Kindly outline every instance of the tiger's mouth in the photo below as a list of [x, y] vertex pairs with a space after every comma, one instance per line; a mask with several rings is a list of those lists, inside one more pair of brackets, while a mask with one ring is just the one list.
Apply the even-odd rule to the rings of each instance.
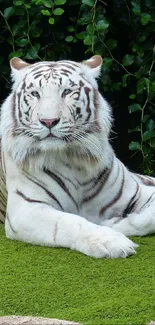
[[52, 138], [61, 139], [61, 138], [56, 136], [52, 133], [50, 132], [47, 136], [42, 139], [43, 140], [50, 138]]
[[51, 131], [48, 135], [41, 139], [41, 141], [48, 139], [56, 139], [69, 143], [74, 141], [75, 140], [73, 136], [70, 134], [66, 136], [66, 135], [59, 137], [55, 135], [54, 135]]

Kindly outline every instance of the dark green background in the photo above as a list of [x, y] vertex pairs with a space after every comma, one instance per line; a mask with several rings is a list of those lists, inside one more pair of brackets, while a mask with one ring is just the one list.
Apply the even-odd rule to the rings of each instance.
[[[3, 0], [0, 4], [1, 11], [0, 28], [0, 75], [1, 89], [0, 98], [2, 102], [10, 90], [9, 67], [8, 60], [15, 55], [30, 62], [35, 62], [40, 59], [49, 60], [69, 59], [80, 61], [90, 57], [95, 54], [101, 54], [104, 60], [101, 78], [99, 82], [101, 92], [112, 105], [115, 121], [113, 129], [115, 133], [111, 133], [111, 140], [117, 154], [124, 163], [132, 169], [151, 174], [155, 172], [154, 159], [155, 137], [155, 67], [154, 63], [155, 55], [155, 2], [151, 0], [83, 0]], [[53, 20], [54, 24], [49, 23]]]

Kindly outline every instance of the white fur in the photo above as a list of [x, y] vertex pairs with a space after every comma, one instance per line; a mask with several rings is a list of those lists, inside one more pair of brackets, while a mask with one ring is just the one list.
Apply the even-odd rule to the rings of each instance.
[[[6, 226], [6, 236], [12, 239], [25, 241], [36, 245], [57, 246], [66, 247], [77, 250], [87, 255], [99, 258], [104, 257], [111, 258], [126, 257], [135, 253], [136, 244], [123, 235], [145, 235], [155, 231], [155, 201], [151, 202], [151, 206], [140, 209], [143, 205], [155, 191], [155, 187], [145, 186], [137, 176], [129, 172], [115, 156], [108, 139], [111, 125], [111, 109], [104, 98], [98, 93], [97, 118], [100, 128], [100, 132], [95, 132], [84, 137], [81, 142], [66, 143], [58, 139], [41, 140], [48, 134], [48, 130], [39, 124], [37, 119], [39, 114], [43, 114], [44, 118], [50, 118], [61, 117], [60, 123], [51, 130], [55, 136], [62, 137], [63, 121], [67, 121], [68, 129], [74, 128], [65, 101], [59, 98], [57, 87], [51, 83], [49, 87], [44, 83], [43, 94], [40, 100], [32, 99], [32, 127], [35, 137], [28, 137], [24, 135], [13, 136], [13, 119], [12, 115], [13, 91], [19, 92], [22, 86], [21, 81], [27, 75], [27, 84], [31, 79], [31, 69], [36, 65], [13, 72], [15, 80], [12, 93], [6, 100], [2, 107], [1, 127], [2, 139], [2, 149], [4, 153], [8, 194]], [[95, 79], [99, 74], [100, 67], [93, 69], [84, 64], [79, 64], [79, 69], [72, 75], [72, 79], [75, 83], [81, 73], [84, 77], [85, 85], [91, 89], [89, 93], [91, 99], [92, 123], [96, 109], [93, 105], [93, 88], [97, 89], [97, 84]], [[99, 176], [103, 169], [108, 168], [113, 165], [112, 169], [104, 186], [94, 198], [83, 203], [84, 198], [93, 196], [96, 186], [100, 186], [100, 182], [95, 185]], [[140, 196], [136, 206], [136, 210], [123, 219], [122, 214], [136, 189], [138, 183]], [[57, 180], [44, 173], [43, 168], [50, 170], [64, 183], [71, 196], [58, 184]], [[84, 91], [78, 102], [84, 115], [85, 111], [83, 104], [87, 99]], [[17, 194], [19, 190], [28, 198], [37, 201], [41, 201], [44, 203], [30, 202]], [[122, 198], [117, 200], [122, 185], [122, 179], [124, 179]], [[47, 192], [51, 192], [58, 201], [51, 199]], [[100, 216], [100, 212], [103, 206], [107, 207], [104, 213]], [[68, 97], [68, 103], [72, 103], [72, 97]], [[22, 99], [22, 110], [26, 109]], [[109, 205], [113, 200], [117, 201], [110, 206]], [[39, 140], [34, 140], [37, 133]], [[119, 177], [116, 176], [119, 170]], [[61, 202], [62, 209], [59, 205]]]

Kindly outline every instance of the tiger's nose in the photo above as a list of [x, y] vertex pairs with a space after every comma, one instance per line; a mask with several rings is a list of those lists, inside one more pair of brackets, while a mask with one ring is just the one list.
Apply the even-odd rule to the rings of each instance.
[[51, 128], [55, 126], [59, 123], [60, 119], [61, 118], [55, 118], [51, 119], [41, 118], [40, 120], [39, 118], [40, 123], [44, 125], [45, 126], [50, 129]]

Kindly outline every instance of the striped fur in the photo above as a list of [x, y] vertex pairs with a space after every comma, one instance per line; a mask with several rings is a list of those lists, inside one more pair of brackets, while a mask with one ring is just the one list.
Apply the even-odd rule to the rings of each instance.
[[109, 136], [112, 118], [111, 109], [98, 90], [96, 79], [99, 75], [102, 61], [99, 56], [94, 56], [90, 60], [80, 63], [70, 61], [42, 62], [30, 65], [16, 58], [11, 61], [12, 74], [14, 82], [12, 92], [2, 106], [1, 126], [2, 144], [2, 150], [5, 158], [6, 178], [8, 192], [7, 215], [5, 225], [7, 237], [39, 245], [68, 247], [96, 257], [125, 257], [134, 253], [136, 245], [124, 235], [146, 235], [155, 232], [155, 179], [150, 177], [131, 173], [116, 157], [109, 142]]

